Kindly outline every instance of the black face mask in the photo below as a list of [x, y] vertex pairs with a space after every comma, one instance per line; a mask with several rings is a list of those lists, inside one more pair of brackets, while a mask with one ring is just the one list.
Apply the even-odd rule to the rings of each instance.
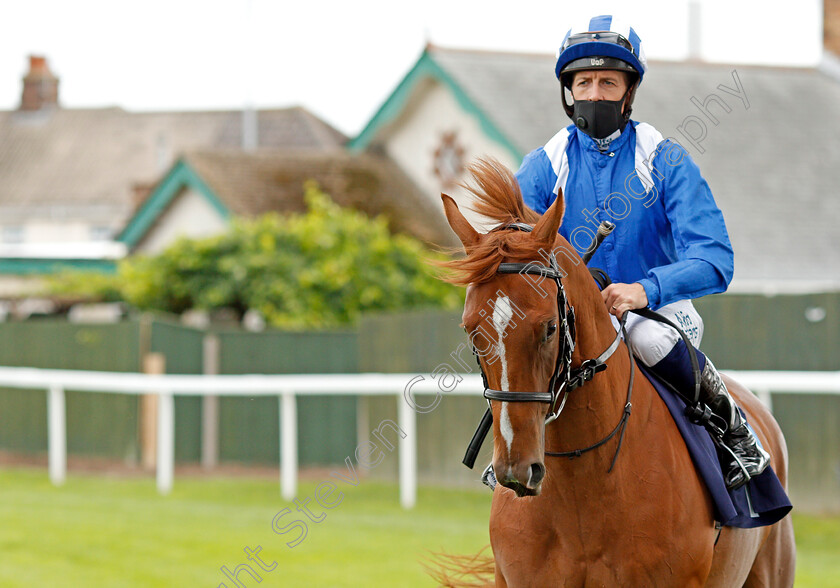
[[603, 100], [598, 101], [582, 100], [575, 100], [573, 104], [573, 111], [572, 120], [578, 129], [595, 139], [602, 139], [611, 135], [618, 130], [623, 130], [627, 121], [622, 112], [622, 108], [626, 95], [616, 101]]

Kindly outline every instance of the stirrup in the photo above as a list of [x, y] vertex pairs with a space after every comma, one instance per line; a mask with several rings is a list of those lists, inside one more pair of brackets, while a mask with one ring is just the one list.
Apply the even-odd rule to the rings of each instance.
[[702, 402], [697, 403], [686, 406], [684, 413], [690, 422], [702, 426], [707, 429], [713, 437], [721, 438], [727, 430], [727, 423], [725, 419], [719, 415], [714, 413], [710, 407]]
[[727, 445], [721, 441], [717, 444], [725, 485], [728, 490], [736, 490], [746, 484], [752, 479], [752, 475], [737, 454]]
[[726, 451], [731, 454], [732, 460], [729, 465], [729, 470], [725, 474], [725, 481], [729, 489], [736, 489], [747, 483], [754, 477], [758, 476], [766, 469], [770, 462], [770, 456], [761, 446], [754, 433], [748, 426], [739, 413], [737, 418], [741, 421], [722, 438]]

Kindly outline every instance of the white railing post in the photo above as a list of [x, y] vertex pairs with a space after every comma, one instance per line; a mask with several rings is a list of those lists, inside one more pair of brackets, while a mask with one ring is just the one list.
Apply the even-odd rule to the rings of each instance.
[[399, 426], [406, 435], [399, 440], [399, 469], [400, 501], [403, 508], [411, 509], [416, 505], [417, 487], [417, 454], [416, 415], [415, 411], [406, 401], [401, 390], [397, 397]]
[[297, 439], [297, 417], [295, 392], [291, 390], [284, 390], [280, 396], [280, 411], [281, 495], [286, 500], [291, 500], [297, 495], [297, 472], [298, 462]]
[[163, 392], [158, 394], [157, 451], [157, 488], [159, 493], [165, 495], [171, 491], [173, 485], [174, 471], [174, 398], [171, 393]]
[[766, 389], [758, 389], [755, 393], [765, 406], [772, 414], [773, 411], [772, 400], [772, 396], [770, 390]]
[[65, 391], [61, 386], [53, 385], [48, 390], [48, 462], [49, 476], [52, 483], [58, 486], [64, 483], [66, 476], [66, 414]]

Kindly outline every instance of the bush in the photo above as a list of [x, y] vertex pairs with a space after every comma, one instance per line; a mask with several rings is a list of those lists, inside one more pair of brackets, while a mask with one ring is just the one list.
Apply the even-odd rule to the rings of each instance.
[[136, 256], [120, 262], [114, 282], [123, 299], [137, 308], [180, 313], [191, 308], [202, 309], [234, 308], [241, 313], [248, 309], [258, 310], [272, 326], [290, 328], [330, 327], [355, 323], [362, 312], [403, 309], [425, 306], [456, 308], [464, 301], [462, 291], [435, 278], [427, 261], [443, 257], [430, 251], [414, 238], [390, 233], [385, 217], [372, 219], [360, 212], [340, 207], [314, 185], [308, 185], [305, 197], [308, 210], [305, 214], [267, 214], [254, 220], [235, 220], [229, 233], [205, 239], [180, 239], [158, 256]]

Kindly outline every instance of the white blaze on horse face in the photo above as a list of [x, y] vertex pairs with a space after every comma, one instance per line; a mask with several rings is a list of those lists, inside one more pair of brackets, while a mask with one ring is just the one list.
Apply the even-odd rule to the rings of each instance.
[[513, 442], [514, 434], [508, 411], [508, 402], [502, 402], [500, 421], [500, 431], [507, 447], [508, 454], [510, 454], [512, 442]]
[[[512, 317], [512, 308], [508, 297], [501, 295], [495, 301], [493, 316], [493, 323], [498, 335], [498, 346], [497, 348], [502, 372], [500, 386], [501, 390], [505, 391], [509, 391], [508, 370], [506, 360], [505, 345], [504, 341], [506, 328], [509, 324]], [[512, 445], [514, 435], [508, 412], [508, 402], [502, 402], [500, 420], [500, 431], [505, 442], [509, 453]]]

